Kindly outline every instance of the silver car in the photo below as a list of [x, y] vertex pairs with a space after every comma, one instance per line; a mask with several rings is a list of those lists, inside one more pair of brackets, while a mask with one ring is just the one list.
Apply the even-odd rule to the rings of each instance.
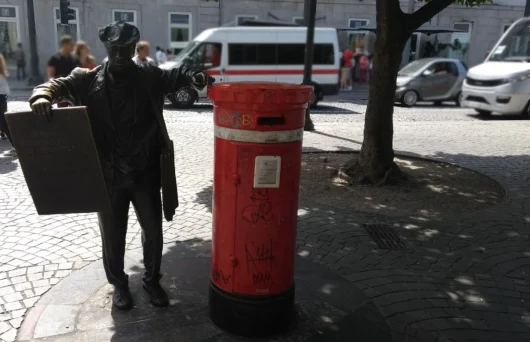
[[440, 104], [444, 101], [454, 101], [460, 107], [462, 85], [467, 73], [467, 66], [462, 62], [456, 59], [440, 58], [427, 58], [414, 61], [407, 65], [399, 71], [396, 83], [397, 87], [396, 91], [395, 100], [409, 107], [413, 106], [419, 101], [428, 101], [436, 104]]

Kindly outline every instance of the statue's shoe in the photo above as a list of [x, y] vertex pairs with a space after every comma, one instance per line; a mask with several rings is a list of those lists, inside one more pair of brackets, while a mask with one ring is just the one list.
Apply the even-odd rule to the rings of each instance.
[[128, 286], [123, 286], [125, 287], [115, 287], [113, 296], [112, 300], [115, 307], [120, 310], [130, 310], [133, 306], [133, 300], [129, 290]]
[[144, 282], [143, 284], [143, 288], [147, 291], [150, 297], [150, 302], [154, 305], [158, 307], [167, 307], [169, 304], [169, 300], [168, 296], [166, 292], [162, 287], [159, 282], [152, 283], [148, 283]]

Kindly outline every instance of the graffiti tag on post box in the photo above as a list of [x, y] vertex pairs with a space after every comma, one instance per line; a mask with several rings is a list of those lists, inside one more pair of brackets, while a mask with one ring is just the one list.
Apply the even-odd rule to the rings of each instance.
[[254, 224], [258, 223], [260, 219], [266, 222], [271, 220], [273, 216], [272, 212], [272, 204], [269, 198], [269, 194], [267, 189], [259, 189], [253, 188], [251, 194], [250, 199], [254, 204], [249, 205], [244, 208], [242, 214], [242, 219], [250, 223]]
[[216, 283], [222, 283], [226, 285], [230, 281], [231, 277], [231, 275], [225, 275], [221, 269], [220, 271], [216, 265], [215, 265], [212, 271], [212, 280]]
[[253, 243], [249, 246], [249, 244], [245, 244], [245, 254], [247, 270], [248, 275], [252, 274], [253, 283], [257, 285], [265, 285], [274, 283], [272, 277], [273, 263], [275, 259], [273, 252], [273, 241], [271, 238], [269, 243], [263, 243], [257, 245]]
[[251, 126], [251, 116], [247, 114], [242, 114], [238, 112], [224, 112], [218, 115], [218, 122], [220, 125], [224, 125], [229, 126], [236, 128], [241, 127], [247, 127]]

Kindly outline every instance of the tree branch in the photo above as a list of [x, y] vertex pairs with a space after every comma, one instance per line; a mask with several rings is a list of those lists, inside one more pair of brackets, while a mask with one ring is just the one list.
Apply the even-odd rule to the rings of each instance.
[[422, 25], [430, 19], [439, 13], [444, 9], [450, 5], [454, 3], [454, 0], [431, 0], [419, 9], [412, 14], [408, 14], [406, 19], [407, 31], [412, 33], [418, 29]]

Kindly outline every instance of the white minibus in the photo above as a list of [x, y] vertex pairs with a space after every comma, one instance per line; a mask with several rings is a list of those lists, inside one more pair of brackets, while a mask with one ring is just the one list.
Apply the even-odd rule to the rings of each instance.
[[[263, 81], [301, 84], [303, 79], [306, 32], [306, 27], [222, 27], [205, 30], [186, 46], [174, 59], [160, 66], [163, 69], [171, 69], [184, 64], [205, 70], [212, 76], [216, 78], [216, 83], [246, 81]], [[333, 28], [315, 28], [312, 80], [314, 84], [315, 96], [311, 104], [313, 108], [326, 95], [336, 95], [339, 91], [339, 72], [341, 55], [339, 49], [337, 30]], [[198, 93], [190, 87], [184, 87], [167, 97], [175, 107], [189, 107], [199, 99], [206, 96], [206, 89]]]
[[522, 18], [515, 22], [502, 36], [488, 55], [484, 63], [469, 69], [463, 85], [461, 106], [475, 109], [480, 116], [487, 116], [492, 113], [505, 114], [520, 114], [524, 116], [530, 116], [530, 18]]

